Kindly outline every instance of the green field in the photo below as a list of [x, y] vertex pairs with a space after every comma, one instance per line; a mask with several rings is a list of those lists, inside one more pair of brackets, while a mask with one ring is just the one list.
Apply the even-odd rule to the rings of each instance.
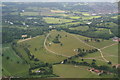
[[72, 22], [74, 20], [67, 19], [57, 18], [47, 17], [42, 18], [49, 24], [59, 24], [68, 22]]
[[[21, 58], [17, 55], [16, 54], [12, 49], [10, 45], [11, 44], [7, 44], [3, 45], [3, 57], [2, 58], [3, 62], [2, 60], [3, 64], [3, 75], [6, 76], [12, 76], [10, 75], [14, 76], [12, 75], [17, 76], [27, 76], [28, 74], [29, 65], [28, 65], [25, 63], [24, 62]], [[9, 59], [6, 58], [9, 57]]]
[[82, 17], [78, 16], [72, 16], [68, 18], [75, 19], [80, 19]]
[[[50, 47], [49, 45], [47, 45], [48, 49], [50, 49], [52, 51], [56, 52], [58, 54], [62, 54], [68, 56], [72, 56], [76, 54], [77, 54], [74, 50], [78, 48], [87, 49], [85, 50], [94, 49], [86, 45], [82, 42], [78, 40], [78, 39], [74, 37], [74, 34], [70, 34], [63, 31], [51, 31], [50, 33], [50, 37], [48, 37], [49, 39], [47, 42], [47, 44], [51, 43]], [[59, 34], [61, 36], [60, 41], [63, 45], [62, 47], [60, 44], [53, 43], [52, 41], [55, 37], [56, 36]], [[67, 37], [64, 36], [68, 35], [67, 36]]]
[[110, 61], [114, 64], [118, 64], [118, 44], [111, 46], [104, 49], [102, 49], [102, 51], [106, 59]]
[[[37, 58], [44, 62], [53, 63], [61, 61], [65, 59], [66, 57], [59, 56], [51, 53], [45, 50], [44, 45], [45, 36], [43, 35], [41, 36], [39, 36], [30, 40], [19, 43], [19, 44], [24, 45], [30, 45], [29, 49], [31, 53], [32, 54]], [[36, 47], [37, 50], [35, 50]]]
[[61, 65], [54, 65], [53, 68], [53, 72], [58, 75], [61, 77], [59, 78], [104, 78], [105, 76], [105, 78], [109, 77], [113, 77], [113, 75], [109, 75], [99, 76], [95, 74], [90, 72], [91, 71], [86, 70], [90, 67], [82, 66], [76, 66], [75, 68], [75, 65], [59, 64]]
[[73, 30], [77, 30], [80, 31], [78, 30], [82, 31], [86, 31], [90, 28], [87, 26], [80, 26], [73, 28], [69, 28], [69, 29]]
[[39, 14], [39, 12], [23, 12], [25, 13], [20, 13], [22, 17], [23, 16], [38, 16]]

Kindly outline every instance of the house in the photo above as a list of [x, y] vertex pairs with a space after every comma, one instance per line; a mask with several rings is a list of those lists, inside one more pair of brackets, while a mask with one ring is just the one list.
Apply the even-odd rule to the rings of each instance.
[[27, 35], [23, 35], [20, 37], [25, 38], [27, 37]]
[[115, 67], [116, 69], [120, 68], [120, 64], [116, 64], [111, 66]]
[[93, 22], [89, 22], [86, 24], [91, 24]]
[[119, 42], [120, 40], [120, 38], [116, 37], [115, 37], [111, 39], [114, 40], [112, 41]]
[[50, 26], [49, 26], [50, 29], [54, 27]]
[[89, 69], [88, 70], [97, 74], [97, 75], [101, 75], [103, 72], [103, 70], [100, 70], [93, 68]]
[[40, 73], [42, 71], [35, 71], [36, 73]]

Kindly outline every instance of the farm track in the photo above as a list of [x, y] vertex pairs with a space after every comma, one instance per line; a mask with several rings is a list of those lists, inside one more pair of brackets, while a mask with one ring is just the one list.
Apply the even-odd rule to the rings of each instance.
[[[96, 48], [99, 52], [100, 52], [101, 56], [105, 62], [109, 62], [104, 56], [101, 50], [102, 49], [97, 48], [97, 47], [90, 45], [86, 43], [77, 37], [71, 34], [71, 35], [83, 43], [90, 47]], [[109, 47], [110, 46], [107, 46], [103, 48]]]
[[[97, 49], [100, 53], [102, 58], [105, 62], [109, 62], [104, 56], [102, 51], [101, 50], [109, 47], [117, 44], [117, 43], [112, 44], [108, 46], [106, 46], [102, 48], [100, 48], [100, 49], [94, 46], [90, 45], [83, 41], [79, 38], [71, 34], [69, 34], [81, 42], [90, 47]], [[64, 54], [59, 54], [53, 51], [48, 49], [46, 45], [47, 38], [49, 37], [50, 33], [46, 36], [46, 37], [44, 41], [44, 46], [46, 50], [54, 54], [66, 57], [70, 57], [71, 56], [62, 55]]]
[[48, 49], [46, 45], [47, 38], [49, 37], [50, 33], [46, 36], [46, 37], [44, 41], [44, 45], [45, 49], [49, 52], [57, 55], [66, 57], [70, 57], [71, 56], [62, 55], [64, 54], [59, 54], [53, 51]]

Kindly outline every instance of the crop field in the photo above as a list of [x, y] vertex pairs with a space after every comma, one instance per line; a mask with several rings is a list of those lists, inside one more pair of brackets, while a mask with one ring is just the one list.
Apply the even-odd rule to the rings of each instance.
[[80, 19], [82, 17], [76, 16], [72, 16], [68, 18], [75, 19]]
[[50, 13], [52, 14], [48, 14], [48, 16], [58, 16], [67, 17], [69, 15], [62, 13]]
[[80, 31], [78, 30], [82, 31], [86, 31], [90, 28], [87, 26], [80, 26], [73, 28], [69, 28], [69, 29], [73, 30], [77, 30]]
[[[34, 56], [42, 61], [50, 63], [53, 63], [61, 61], [65, 59], [65, 57], [59, 56], [51, 53], [45, 50], [44, 46], [44, 42], [45, 36], [43, 35], [41, 36], [39, 36], [30, 40], [19, 43], [19, 44], [23, 45], [27, 44], [25, 45], [30, 45], [29, 49], [32, 55], [34, 55]], [[35, 49], [36, 49], [36, 50], [35, 51]]]
[[[97, 75], [92, 73], [86, 69], [88, 69], [90, 67], [82, 66], [68, 65], [66, 65], [68, 64], [62, 64], [58, 65], [54, 65], [53, 68], [53, 72], [58, 75], [61, 77], [59, 78], [65, 78], [63, 77], [68, 78], [99, 78], [101, 77]], [[114, 75], [104, 75], [106, 76], [101, 76], [102, 78], [106, 77], [105, 78], [112, 76], [111, 77]]]
[[26, 74], [27, 76], [28, 72], [29, 65], [28, 65], [25, 63], [24, 62], [21, 58], [17, 55], [16, 54], [12, 49], [10, 45], [11, 44], [5, 44], [7, 45], [3, 45], [3, 58], [2, 56], [3, 64], [3, 75], [8, 76], [14, 75], [15, 76], [24, 76], [22, 75], [26, 76], [23, 74]]
[[[48, 46], [47, 47], [51, 50], [59, 54], [63, 54], [67, 56], [71, 56], [77, 54], [74, 50], [78, 48], [86, 49], [87, 50], [92, 49], [92, 48], [86, 45], [80, 41], [76, 38], [74, 38], [74, 35], [67, 33], [63, 31], [51, 31], [50, 36], [49, 38], [48, 36], [49, 41], [48, 39], [47, 44]], [[62, 46], [59, 44], [52, 43], [52, 40], [59, 34], [61, 36], [60, 41], [63, 45]], [[48, 44], [51, 43], [50, 47]], [[65, 37], [66, 36], [68, 37]]]
[[42, 18], [49, 24], [59, 24], [68, 22], [72, 22], [74, 20], [65, 19], [57, 18], [47, 17]]
[[82, 17], [83, 20], [87, 20], [95, 18], [100, 18], [102, 16], [85, 16], [87, 17]]
[[22, 15], [20, 16], [38, 16], [39, 14], [39, 12], [25, 12], [20, 14]]
[[86, 13], [82, 13], [82, 15], [86, 16], [90, 16], [90, 14]]

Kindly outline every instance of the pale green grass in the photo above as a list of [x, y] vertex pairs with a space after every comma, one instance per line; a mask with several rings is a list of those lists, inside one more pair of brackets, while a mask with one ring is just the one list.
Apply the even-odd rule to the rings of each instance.
[[110, 40], [106, 40], [99, 42], [95, 42], [91, 41], [93, 42], [88, 42], [88, 44], [94, 46], [98, 48], [102, 48], [106, 46], [108, 46], [115, 43], [114, 40], [113, 42], [111, 38]]
[[73, 65], [61, 64], [59, 65], [54, 65], [53, 68], [53, 72], [56, 74], [60, 76], [60, 78], [103, 78], [103, 77], [105, 78], [109, 77], [107, 78], [112, 77], [114, 77], [112, 75], [108, 75], [104, 76], [106, 75], [100, 76], [96, 75], [95, 73], [92, 73], [86, 69], [88, 69], [90, 67], [80, 66], [75, 67], [75, 65]]
[[111, 46], [102, 50], [103, 54], [107, 60], [111, 61], [113, 64], [118, 64], [118, 44]]
[[76, 16], [72, 16], [68, 18], [75, 19], [80, 19], [82, 17]]
[[95, 18], [98, 18], [102, 16], [85, 16], [87, 17], [82, 17], [83, 20], [87, 20]]
[[[77, 39], [73, 36], [71, 36], [75, 34], [70, 34], [63, 31], [52, 31], [49, 33], [51, 33], [49, 38], [50, 39], [46, 41], [48, 41], [47, 44], [51, 43], [53, 44], [49, 45], [51, 46], [47, 45], [47, 46], [49, 49], [59, 54], [63, 54], [68, 56], [72, 56], [78, 53], [74, 51], [74, 49], [81, 48], [82, 49], [86, 49], [87, 50], [92, 49], [92, 48], [86, 45]], [[53, 43], [52, 42], [52, 41], [59, 33], [61, 37], [60, 40], [60, 42], [64, 45], [62, 46], [59, 44], [57, 44]], [[67, 35], [67, 37], [64, 36]]]
[[25, 12], [20, 14], [22, 15], [20, 16], [38, 16], [39, 14], [39, 12]]
[[69, 29], [73, 30], [77, 30], [80, 31], [78, 30], [82, 31], [86, 31], [90, 28], [87, 26], [78, 26], [80, 27], [70, 28]]
[[[3, 52], [4, 56], [2, 58], [3, 65], [2, 63], [3, 69], [3, 76], [21, 76], [28, 75], [28, 73], [29, 65], [25, 64], [23, 64], [24, 61], [17, 55], [16, 54], [12, 49], [10, 45], [11, 44], [6, 44], [8, 45], [4, 45], [3, 48]], [[7, 61], [6, 57], [10, 57], [9, 61], [8, 59]], [[20, 63], [17, 63], [18, 60]]]
[[74, 20], [66, 19], [57, 18], [47, 17], [42, 18], [48, 23], [50, 24], [54, 23], [52, 24], [59, 24], [68, 22], [72, 22]]
[[[23, 44], [32, 45], [29, 47], [31, 54], [32, 54], [37, 58], [44, 62], [52, 63], [61, 61], [65, 59], [66, 57], [59, 56], [51, 53], [47, 51], [46, 52], [46, 48], [45, 50], [43, 43], [44, 45], [45, 36], [42, 35], [42, 36], [37, 37], [27, 41], [20, 43]], [[35, 52], [35, 47], [37, 49]]]

